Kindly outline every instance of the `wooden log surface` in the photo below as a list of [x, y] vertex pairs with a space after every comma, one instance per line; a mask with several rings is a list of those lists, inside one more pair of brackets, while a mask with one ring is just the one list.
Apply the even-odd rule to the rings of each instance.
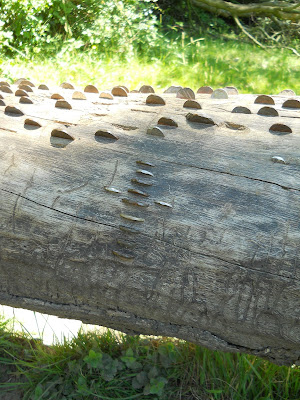
[[[255, 354], [278, 364], [300, 364], [300, 270], [299, 266], [300, 216], [300, 98], [289, 92], [263, 99], [267, 104], [256, 104], [257, 95], [239, 95], [232, 89], [226, 89], [225, 98], [214, 98], [224, 94], [196, 94], [194, 102], [186, 104], [187, 98], [179, 98], [175, 93], [149, 94], [151, 89], [143, 88], [147, 93], [129, 93], [123, 88], [103, 94], [78, 89], [30, 87], [33, 92], [24, 90], [24, 81], [11, 85], [0, 84], [0, 194], [0, 303], [58, 315], [129, 332], [177, 337], [218, 350]], [[21, 83], [26, 96], [17, 95]], [[187, 90], [180, 97], [191, 96]], [[260, 111], [265, 106], [273, 109]]]

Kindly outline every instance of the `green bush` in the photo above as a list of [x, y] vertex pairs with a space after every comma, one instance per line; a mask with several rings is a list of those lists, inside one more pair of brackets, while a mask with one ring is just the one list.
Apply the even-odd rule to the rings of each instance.
[[101, 0], [5, 0], [0, 2], [0, 49], [7, 53], [18, 51], [27, 54], [32, 52], [37, 53], [46, 51], [51, 53], [64, 46], [71, 48], [81, 48], [85, 49], [92, 48], [101, 52], [112, 52], [127, 56], [131, 54], [133, 50], [148, 49], [155, 45], [158, 34], [156, 16], [154, 15], [155, 1], [145, 0]]

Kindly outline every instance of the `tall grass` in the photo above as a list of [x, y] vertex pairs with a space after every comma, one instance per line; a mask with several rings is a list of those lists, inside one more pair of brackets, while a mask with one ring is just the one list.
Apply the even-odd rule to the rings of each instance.
[[[81, 333], [72, 340], [50, 347], [34, 340], [23, 333], [22, 335], [11, 334], [6, 323], [3, 319], [0, 323], [0, 371], [5, 366], [8, 372], [4, 382], [0, 375], [0, 397], [6, 392], [18, 393], [23, 400], [32, 399], [83, 399], [164, 399], [239, 400], [243, 399], [260, 400], [264, 399], [273, 400], [283, 399], [290, 400], [299, 400], [300, 388], [300, 371], [298, 367], [279, 367], [261, 359], [246, 355], [215, 352], [178, 340], [162, 338], [158, 339], [135, 336], [116, 335], [108, 329], [105, 334], [89, 333]], [[12, 381], [8, 377], [15, 377]]]
[[286, 49], [263, 50], [254, 45], [235, 40], [223, 41], [219, 39], [214, 40], [210, 38], [187, 38], [174, 36], [162, 39], [152, 51], [152, 56], [143, 57], [133, 54], [123, 57], [123, 61], [114, 53], [103, 53], [78, 51], [71, 46], [67, 46], [54, 56], [43, 58], [41, 55], [27, 59], [18, 56], [14, 59], [0, 58], [0, 73], [2, 77], [11, 81], [20, 77], [25, 77], [41, 83], [45, 81], [51, 85], [58, 84], [64, 81], [70, 81], [81, 87], [90, 83], [97, 85], [100, 89], [109, 88], [120, 83], [128, 85], [132, 89], [138, 88], [143, 84], [149, 84], [160, 90], [172, 84], [177, 84], [195, 89], [203, 85], [209, 85], [215, 88], [222, 87], [226, 85], [235, 85], [243, 93], [264, 93], [275, 94], [288, 87], [300, 93], [300, 58]]

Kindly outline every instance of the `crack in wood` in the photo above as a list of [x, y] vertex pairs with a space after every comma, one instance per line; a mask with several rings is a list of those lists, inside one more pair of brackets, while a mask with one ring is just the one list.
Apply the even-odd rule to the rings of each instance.
[[[234, 260], [228, 260], [215, 255], [216, 254], [209, 254], [201, 252], [195, 251], [194, 249], [190, 249], [183, 246], [179, 246], [166, 240], [159, 239], [156, 237], [149, 235], [143, 231], [137, 232], [148, 238], [152, 240], [155, 239], [162, 242], [181, 250], [185, 250], [192, 254], [196, 255], [210, 258], [214, 259], [230, 264], [239, 268], [244, 271], [250, 271], [254, 272], [258, 274], [281, 278], [282, 280], [291, 281], [297, 281], [297, 278], [293, 277], [288, 278], [284, 275], [272, 272], [266, 271], [261, 271], [257, 269], [247, 266], [242, 265], [241, 263]], [[40, 203], [36, 201], [24, 196], [2, 188], [0, 188], [1, 191], [8, 193], [21, 198], [39, 206], [69, 217], [99, 225], [107, 226], [107, 227], [116, 229], [121, 228], [119, 224], [115, 225], [93, 220], [88, 218], [81, 217], [77, 215], [65, 212]], [[224, 265], [224, 268], [228, 269], [228, 266]]]
[[[157, 162], [161, 162], [166, 163], [170, 165], [176, 165], [189, 168], [193, 168], [209, 172], [222, 174], [247, 179], [260, 182], [265, 183], [279, 187], [285, 190], [293, 190], [299, 192], [300, 192], [300, 189], [295, 188], [290, 186], [285, 186], [278, 183], [269, 181], [262, 179], [234, 173], [210, 168], [203, 167], [187, 163], [165, 159], [166, 158], [155, 158], [155, 156], [153, 156], [153, 160]], [[103, 146], [107, 151], [111, 151], [116, 153], [125, 154], [129, 156], [133, 156], [136, 155], [132, 152], [128, 152], [109, 148], [110, 147]], [[182, 144], [173, 140], [174, 143], [178, 143], [178, 146]]]

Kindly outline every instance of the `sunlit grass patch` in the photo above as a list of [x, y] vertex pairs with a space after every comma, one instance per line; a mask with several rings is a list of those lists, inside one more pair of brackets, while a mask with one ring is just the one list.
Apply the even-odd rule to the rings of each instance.
[[27, 77], [39, 83], [44, 82], [52, 85], [56, 85], [64, 81], [69, 81], [81, 86], [91, 83], [102, 89], [109, 88], [118, 84], [125, 84], [132, 89], [138, 88], [145, 83], [152, 85], [158, 90], [164, 89], [172, 84], [178, 84], [196, 89], [203, 85], [209, 85], [216, 88], [234, 84], [243, 93], [263, 93], [276, 94], [284, 89], [289, 88], [299, 93], [300, 89], [300, 59], [288, 50], [284, 49], [274, 49], [266, 51], [247, 43], [241, 43], [235, 40], [229, 41], [206, 39], [199, 41], [174, 39], [167, 42], [162, 40], [162, 47], [157, 46], [152, 52], [152, 57], [141, 57], [130, 55], [122, 61], [114, 55], [82, 52], [72, 49], [60, 52], [55, 56], [48, 58], [39, 57], [26, 60], [18, 57], [14, 59], [2, 59], [0, 66], [2, 77], [11, 80], [21, 77]]

